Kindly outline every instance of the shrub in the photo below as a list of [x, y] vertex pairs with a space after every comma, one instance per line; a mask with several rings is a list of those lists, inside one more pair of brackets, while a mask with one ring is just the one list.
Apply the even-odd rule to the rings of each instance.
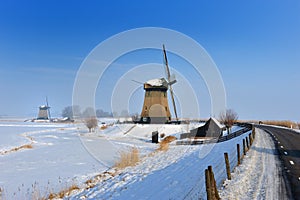
[[171, 142], [176, 140], [177, 138], [174, 136], [168, 136], [162, 140], [159, 144], [160, 145], [158, 149], [160, 151], [167, 151], [169, 148], [169, 143], [171, 143]]
[[86, 127], [89, 129], [89, 133], [90, 132], [94, 131], [97, 126], [98, 126], [98, 122], [97, 118], [93, 117], [89, 118], [87, 118], [85, 119], [85, 123]]
[[138, 163], [140, 159], [139, 156], [139, 152], [137, 148], [133, 148], [129, 151], [124, 151], [120, 153], [120, 160], [115, 163], [115, 167], [120, 168], [125, 168], [129, 166], [133, 166], [137, 164], [135, 163]]

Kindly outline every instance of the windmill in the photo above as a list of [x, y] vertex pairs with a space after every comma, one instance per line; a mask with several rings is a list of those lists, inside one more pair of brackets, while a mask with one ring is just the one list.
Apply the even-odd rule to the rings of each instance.
[[39, 110], [37, 120], [47, 120], [51, 121], [50, 111], [50, 107], [49, 106], [47, 96], [46, 98], [46, 105], [43, 105], [39, 106]]
[[165, 47], [163, 44], [163, 49], [164, 59], [167, 77], [167, 81], [165, 78], [152, 79], [144, 83], [145, 96], [144, 97], [144, 102], [141, 114], [141, 118], [140, 123], [153, 123], [157, 124], [166, 123], [171, 123], [171, 114], [168, 103], [167, 92], [169, 89], [171, 95], [174, 112], [176, 119], [176, 123], [178, 123], [178, 119], [175, 102], [174, 98], [174, 94], [172, 86], [176, 81], [175, 77], [172, 81], [169, 68]]

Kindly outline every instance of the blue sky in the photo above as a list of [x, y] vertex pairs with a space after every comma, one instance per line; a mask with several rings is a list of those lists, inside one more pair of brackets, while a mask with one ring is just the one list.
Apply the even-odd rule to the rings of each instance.
[[[227, 95], [227, 106], [234, 109], [242, 119], [287, 119], [300, 121], [299, 103], [300, 69], [300, 1], [294, 1], [187, 1], [60, 1], [12, 1], [1, 1], [0, 8], [0, 115], [21, 116], [35, 116], [39, 105], [44, 103], [45, 96], [48, 96], [54, 115], [58, 115], [65, 106], [71, 105], [73, 85], [77, 72], [82, 62], [92, 49], [102, 41], [115, 34], [129, 29], [149, 26], [169, 28], [183, 33], [193, 38], [205, 48], [217, 65], [223, 78]], [[107, 103], [99, 101], [97, 106], [106, 109]], [[210, 116], [209, 109], [204, 109], [203, 117]]]

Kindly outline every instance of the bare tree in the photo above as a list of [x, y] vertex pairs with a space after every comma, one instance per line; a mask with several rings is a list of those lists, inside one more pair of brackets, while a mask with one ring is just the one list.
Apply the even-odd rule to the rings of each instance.
[[232, 109], [228, 109], [224, 112], [221, 112], [219, 118], [220, 122], [225, 125], [228, 133], [229, 135], [230, 131], [230, 130], [233, 125], [237, 120], [238, 118], [238, 114]]
[[67, 117], [71, 119], [73, 119], [80, 116], [81, 115], [80, 108], [80, 107], [75, 105], [73, 106], [68, 106], [64, 108], [61, 115], [63, 116], [61, 117]]
[[98, 126], [98, 122], [97, 118], [93, 117], [89, 117], [91, 118], [87, 118], [85, 119], [85, 123], [86, 127], [90, 130], [88, 131], [91, 132], [93, 131], [94, 132], [96, 127]]

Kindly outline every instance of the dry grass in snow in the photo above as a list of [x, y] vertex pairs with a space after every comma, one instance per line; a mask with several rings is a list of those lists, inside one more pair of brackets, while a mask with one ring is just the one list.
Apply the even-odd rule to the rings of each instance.
[[71, 185], [71, 186], [63, 190], [58, 193], [54, 193], [48, 194], [50, 195], [46, 198], [49, 199], [59, 199], [57, 198], [61, 199], [65, 197], [70, 195], [73, 192], [71, 191], [78, 190], [79, 188], [79, 187], [75, 185]]
[[160, 145], [158, 149], [160, 151], [167, 151], [169, 148], [169, 143], [171, 143], [171, 142], [176, 140], [176, 137], [174, 136], [168, 136], [162, 140], [159, 144]]
[[139, 152], [137, 148], [133, 148], [129, 151], [124, 151], [120, 153], [120, 160], [116, 162], [115, 167], [119, 168], [121, 169], [129, 166], [133, 166], [137, 164], [135, 163], [138, 163], [140, 159]]
[[33, 148], [32, 144], [25, 144], [27, 145], [23, 145], [18, 147], [12, 148], [12, 149], [0, 152], [0, 155], [4, 155], [9, 153], [16, 152], [23, 149], [32, 149]]

